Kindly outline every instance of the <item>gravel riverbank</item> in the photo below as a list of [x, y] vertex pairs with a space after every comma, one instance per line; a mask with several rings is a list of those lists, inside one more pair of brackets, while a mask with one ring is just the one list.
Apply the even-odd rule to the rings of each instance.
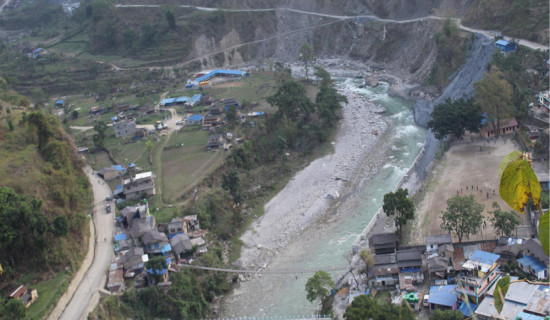
[[334, 143], [334, 152], [314, 161], [301, 171], [272, 199], [265, 205], [265, 214], [257, 221], [253, 223], [251, 227], [241, 238], [244, 243], [242, 250], [241, 257], [237, 263], [241, 267], [250, 269], [265, 268], [273, 256], [284, 250], [288, 243], [325, 213], [331, 202], [336, 200], [340, 195], [347, 181], [352, 180], [357, 174], [358, 169], [377, 141], [387, 128], [384, 116], [380, 114], [381, 108], [361, 96], [345, 89], [339, 92], [346, 96], [349, 103], [343, 107], [343, 117]]

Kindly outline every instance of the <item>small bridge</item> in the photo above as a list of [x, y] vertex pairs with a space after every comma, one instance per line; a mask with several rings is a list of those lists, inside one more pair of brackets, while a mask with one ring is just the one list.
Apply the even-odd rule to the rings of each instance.
[[[341, 266], [343, 267], [338, 267], [318, 269], [287, 270], [278, 270], [268, 271], [264, 269], [251, 270], [237, 269], [229, 269], [209, 267], [203, 266], [199, 266], [184, 264], [180, 264], [177, 266], [188, 268], [205, 270], [231, 273], [244, 274], [259, 274], [259, 273], [267, 275], [288, 274], [312, 274], [318, 271], [324, 271], [328, 272], [337, 271], [345, 271], [349, 269], [349, 267]], [[295, 319], [293, 318], [264, 318], [267, 319]], [[254, 318], [235, 318], [241, 320], [256, 319]], [[296, 318], [299, 319], [324, 319], [322, 318]], [[263, 319], [262, 317], [257, 319]]]

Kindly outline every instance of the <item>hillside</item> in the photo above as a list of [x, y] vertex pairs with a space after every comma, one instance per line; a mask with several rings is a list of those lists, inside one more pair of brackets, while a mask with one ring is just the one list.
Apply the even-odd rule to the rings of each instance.
[[86, 216], [90, 211], [92, 198], [88, 180], [83, 171], [83, 164], [76, 152], [72, 139], [64, 130], [56, 119], [30, 109], [27, 99], [9, 90], [4, 79], [0, 78], [0, 97], [2, 105], [0, 115], [0, 174], [2, 181], [0, 188], [0, 262], [4, 271], [0, 278], [0, 296], [5, 297], [8, 292], [23, 284], [38, 288], [40, 298], [28, 310], [27, 316], [31, 318], [40, 318], [62, 292], [72, 272], [77, 270], [87, 245], [88, 237], [88, 220]]

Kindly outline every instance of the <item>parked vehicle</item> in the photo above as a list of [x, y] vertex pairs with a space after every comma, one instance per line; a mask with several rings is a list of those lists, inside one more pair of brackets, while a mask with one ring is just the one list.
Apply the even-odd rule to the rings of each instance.
[[111, 204], [108, 203], [106, 206], [106, 210], [108, 214], [109, 213], [111, 212]]

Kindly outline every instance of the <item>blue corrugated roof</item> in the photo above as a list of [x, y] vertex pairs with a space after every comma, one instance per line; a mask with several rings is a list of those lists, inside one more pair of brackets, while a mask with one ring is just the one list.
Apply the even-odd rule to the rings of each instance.
[[112, 116], [114, 117], [111, 117], [111, 121], [117, 121], [118, 118], [116, 116]]
[[447, 285], [443, 286], [431, 286], [429, 296], [428, 302], [434, 304], [452, 307], [456, 303], [458, 295], [456, 291], [456, 285]]
[[535, 258], [532, 256], [525, 256], [522, 258], [517, 260], [517, 262], [531, 267], [537, 273], [546, 269], [547, 269], [545, 265], [540, 262]]
[[178, 102], [186, 102], [189, 98], [186, 96], [181, 96], [183, 97], [179, 97], [175, 99], [176, 104]]
[[473, 313], [477, 307], [477, 305], [472, 303], [467, 304], [469, 303], [462, 302], [458, 310], [466, 317], [471, 317]]
[[121, 183], [119, 186], [118, 184], [115, 188], [115, 190], [120, 190], [118, 189], [123, 190], [123, 186]]
[[129, 164], [129, 168], [133, 168], [136, 167], [135, 162], [134, 164], [133, 162]]
[[187, 119], [189, 120], [198, 122], [202, 121], [203, 117], [202, 115], [194, 114], [190, 116]]
[[127, 235], [123, 233], [119, 234], [114, 235], [115, 242], [118, 242], [122, 240], [127, 240]]
[[500, 39], [502, 40], [497, 40], [496, 43], [497, 45], [501, 45], [505, 46], [509, 44], [509, 42], [505, 40], [504, 40]]
[[544, 320], [545, 318], [541, 316], [530, 314], [522, 311], [516, 315], [516, 319], [529, 320]]
[[54, 103], [57, 104], [64, 104], [64, 100], [58, 100]]
[[164, 246], [163, 247], [161, 250], [162, 253], [166, 253], [171, 252], [172, 248], [171, 250], [171, 246], [169, 243]]
[[475, 261], [481, 263], [492, 265], [500, 258], [500, 255], [487, 252], [479, 250], [476, 250], [469, 260]]
[[126, 171], [126, 170], [123, 166], [119, 165], [112, 165], [112, 169], [113, 168], [119, 171]]
[[225, 74], [238, 76], [242, 76], [246, 73], [244, 71], [234, 70], [221, 69], [217, 69], [210, 72], [209, 73], [198, 78], [194, 81], [201, 82], [207, 80], [210, 78], [219, 74]]
[[199, 101], [202, 95], [200, 94], [196, 94], [188, 100], [191, 102], [195, 102]]
[[173, 103], [177, 100], [174, 98], [166, 98], [161, 101], [161, 105], [170, 104], [168, 103]]
[[[166, 273], [167, 271], [167, 269], [159, 270], [153, 270], [152, 268], [147, 270], [147, 274], [151, 274], [151, 275], [155, 274], [162, 275]], [[165, 260], [167, 261], [167, 265], [169, 266], [171, 262], [171, 260], [172, 259], [168, 258]]]

